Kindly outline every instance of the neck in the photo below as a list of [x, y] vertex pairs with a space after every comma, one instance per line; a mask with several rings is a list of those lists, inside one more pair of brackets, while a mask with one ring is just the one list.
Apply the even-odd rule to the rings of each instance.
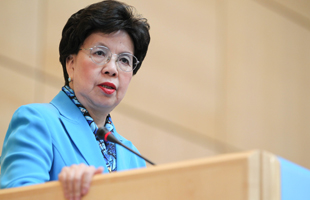
[[[101, 110], [93, 109], [90, 107], [86, 107], [86, 106], [82, 104], [86, 109], [89, 112], [90, 116], [91, 116], [98, 127], [99, 129], [99, 127], [103, 127], [105, 124], [106, 118], [110, 112], [103, 111]], [[74, 89], [72, 81], [69, 83], [69, 87], [74, 91]], [[79, 103], [82, 103], [79, 99], [77, 99], [81, 102]]]
[[108, 115], [108, 113], [103, 114], [102, 112], [95, 112], [90, 109], [89, 111], [88, 109], [88, 111], [90, 115], [91, 116], [98, 127], [99, 129], [99, 127], [103, 127], [105, 124], [106, 118]]

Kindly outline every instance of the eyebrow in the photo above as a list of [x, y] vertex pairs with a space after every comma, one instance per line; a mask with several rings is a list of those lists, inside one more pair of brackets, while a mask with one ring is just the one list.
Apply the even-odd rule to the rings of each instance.
[[103, 46], [108, 47], [108, 46], [101, 42], [99, 42], [94, 45], [96, 46]]
[[[109, 47], [107, 47], [109, 46], [101, 42], [98, 42], [97, 44], [96, 42], [94, 46], [98, 46], [96, 47], [101, 46], [105, 46], [106, 47], [111, 51]], [[124, 51], [120, 53], [129, 53], [133, 55], [134, 55], [134, 52], [128, 51]]]

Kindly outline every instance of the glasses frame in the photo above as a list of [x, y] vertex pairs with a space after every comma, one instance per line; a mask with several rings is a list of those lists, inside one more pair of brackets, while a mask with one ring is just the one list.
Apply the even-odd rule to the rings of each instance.
[[[138, 65], [141, 62], [136, 58], [138, 57], [136, 57], [130, 53], [122, 53], [118, 54], [113, 54], [109, 48], [105, 46], [101, 45], [98, 46], [94, 46], [89, 48], [82, 48], [78, 50], [84, 50], [88, 51], [89, 49], [89, 57], [91, 58], [92, 62], [98, 65], [99, 65], [103, 64], [102, 65], [106, 64], [110, 62], [113, 56], [114, 55], [116, 55], [116, 59], [115, 61], [117, 64], [118, 68], [125, 72], [130, 72], [134, 71], [134, 70]], [[123, 54], [128, 55], [129, 55], [136, 59], [137, 62], [136, 62], [135, 66], [132, 67], [132, 70], [128, 71], [125, 70], [121, 68], [118, 62], [118, 59], [120, 55], [125, 55]], [[92, 55], [92, 50], [95, 48], [99, 48], [97, 47], [102, 47], [108, 50], [109, 54], [108, 58], [106, 58], [108, 59], [99, 63], [95, 62]]]

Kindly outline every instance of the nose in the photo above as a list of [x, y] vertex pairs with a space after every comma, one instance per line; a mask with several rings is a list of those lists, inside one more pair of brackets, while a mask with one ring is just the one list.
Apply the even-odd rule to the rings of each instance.
[[117, 57], [117, 55], [115, 54], [113, 54], [110, 59], [109, 58], [107, 62], [102, 69], [102, 73], [105, 74], [109, 75], [110, 76], [117, 76], [118, 74], [118, 69], [116, 61]]

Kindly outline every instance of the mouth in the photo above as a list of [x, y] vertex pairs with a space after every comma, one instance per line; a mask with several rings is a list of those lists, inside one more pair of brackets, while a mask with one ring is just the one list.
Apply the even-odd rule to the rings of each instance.
[[113, 83], [109, 82], [105, 82], [103, 83], [102, 83], [98, 85], [103, 92], [107, 94], [111, 94], [115, 92], [116, 91], [116, 87]]
[[108, 86], [106, 85], [102, 85], [100, 86], [108, 89], [116, 89], [114, 87]]

